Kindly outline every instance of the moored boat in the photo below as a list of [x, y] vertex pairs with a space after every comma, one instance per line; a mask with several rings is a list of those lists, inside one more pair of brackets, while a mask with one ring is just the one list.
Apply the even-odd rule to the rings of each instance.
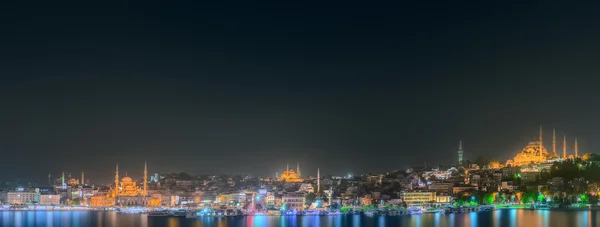
[[148, 211], [148, 215], [149, 217], [156, 216], [171, 216], [170, 212], [169, 212], [166, 210], [154, 210], [149, 212]]
[[411, 207], [409, 208], [408, 209], [408, 213], [411, 215], [419, 215], [423, 214], [423, 212], [421, 208], [415, 207]]

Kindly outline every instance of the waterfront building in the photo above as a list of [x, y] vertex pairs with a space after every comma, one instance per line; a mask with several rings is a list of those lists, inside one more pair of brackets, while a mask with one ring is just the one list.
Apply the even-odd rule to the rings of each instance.
[[435, 203], [438, 205], [451, 205], [453, 201], [452, 196], [446, 195], [436, 195], [435, 198]]
[[282, 196], [282, 207], [283, 205], [286, 210], [303, 210], [305, 206], [305, 196], [307, 196], [303, 193], [288, 193]]
[[409, 206], [421, 205], [427, 203], [431, 203], [436, 201], [436, 192], [424, 191], [408, 191], [403, 193], [402, 198], [405, 203]]
[[12, 192], [7, 192], [7, 199], [8, 203], [13, 204], [31, 204], [35, 202], [37, 203], [38, 201], [38, 193], [34, 192], [19, 191], [16, 191]]
[[266, 197], [266, 203], [267, 207], [274, 207], [276, 204], [275, 193], [273, 192], [267, 192]]
[[61, 199], [60, 195], [54, 194], [41, 194], [39, 204], [42, 205], [60, 205], [60, 199]]

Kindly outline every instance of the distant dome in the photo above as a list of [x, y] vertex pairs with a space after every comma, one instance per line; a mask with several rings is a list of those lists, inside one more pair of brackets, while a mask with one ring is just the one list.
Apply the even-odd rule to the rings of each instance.
[[127, 177], [123, 177], [121, 181], [124, 182], [132, 182], [132, 179], [130, 177], [126, 176]]

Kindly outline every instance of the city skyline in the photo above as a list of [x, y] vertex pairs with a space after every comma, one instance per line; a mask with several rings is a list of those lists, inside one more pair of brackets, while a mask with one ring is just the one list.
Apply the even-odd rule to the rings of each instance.
[[463, 141], [465, 159], [473, 160], [480, 156], [501, 160], [510, 159], [536, 136], [539, 126], [543, 124], [545, 146], [550, 148], [551, 129], [556, 127], [558, 139], [566, 132], [569, 151], [573, 148], [576, 135], [580, 152], [596, 152], [600, 147], [600, 125], [596, 100], [599, 68], [594, 60], [598, 58], [596, 14], [593, 7], [579, 4], [527, 3], [517, 6], [498, 3], [440, 3], [436, 4], [395, 2], [372, 4], [357, 2], [311, 4], [307, 3], [266, 4], [239, 2], [235, 8], [221, 3], [175, 2], [164, 5], [78, 4], [40, 2], [6, 4], [0, 16], [6, 34], [0, 43], [0, 103], [2, 107], [0, 118], [0, 149], [11, 161], [0, 164], [0, 180], [25, 180], [45, 182], [48, 173], [85, 170], [85, 179], [111, 179], [110, 169], [117, 163], [131, 163], [131, 174], [143, 167], [140, 160], [147, 159], [150, 172], [173, 172], [271, 175], [282, 170], [286, 163], [300, 162], [310, 172], [320, 168], [322, 174], [342, 175], [348, 173], [384, 172], [426, 162], [435, 165], [457, 159], [458, 142]]
[[[546, 146], [549, 141], [543, 141], [544, 150], [548, 150], [548, 154], [550, 154], [549, 148], [553, 147], [553, 153], [557, 155], [561, 159], [563, 154], [570, 156], [581, 158], [581, 155], [593, 152], [581, 152], [577, 155], [578, 146], [577, 137], [574, 135], [574, 142], [568, 145], [566, 133], [564, 133], [564, 141], [561, 141], [559, 145], [564, 148], [561, 152], [556, 151], [556, 137], [555, 139], [556, 128], [552, 128], [553, 135], [551, 140], [552, 146]], [[429, 163], [428, 166], [426, 159], [423, 164], [429, 167], [434, 167], [439, 165], [450, 166], [462, 163], [461, 160], [474, 162], [476, 158], [483, 157], [487, 161], [498, 161], [503, 164], [506, 160], [493, 157], [485, 157], [481, 156], [473, 157], [470, 159], [464, 157], [463, 141], [459, 140], [456, 158], [456, 161], [449, 161], [445, 163]], [[188, 174], [195, 175], [249, 175], [261, 177], [271, 177], [278, 179], [279, 174], [282, 172], [291, 170], [288, 162], [285, 168], [274, 173], [268, 174], [238, 173], [220, 173], [216, 172], [206, 173], [198, 173], [188, 172]], [[146, 179], [147, 173], [147, 160], [144, 160], [144, 175], [140, 175], [137, 171], [133, 171], [131, 175], [126, 171], [124, 176], [131, 176], [135, 181], [139, 181], [143, 178]], [[359, 172], [336, 173], [335, 169], [329, 176], [345, 176], [348, 174], [357, 174], [378, 173], [373, 171]], [[420, 166], [418, 163], [413, 163], [413, 165], [389, 169], [382, 172], [401, 171], [408, 168]], [[149, 173], [151, 174], [158, 173], [163, 174], [184, 172], [186, 171], [178, 171], [164, 172], [155, 171]], [[95, 179], [94, 184], [106, 184], [105, 179]], [[319, 175], [318, 169], [321, 167], [317, 166], [317, 169], [314, 174], [303, 175], [303, 177], [309, 176], [313, 177]], [[509, 156], [513, 156], [521, 152], [522, 148], [518, 150], [509, 152]], [[300, 162], [296, 162], [296, 174], [300, 175]], [[530, 140], [524, 144], [539, 141], [539, 137], [534, 137]], [[67, 172], [68, 177], [70, 178], [72, 174], [76, 180], [77, 178], [77, 173]], [[53, 182], [61, 179], [61, 175], [53, 178]], [[543, 132], [542, 127], [540, 127], [540, 137]], [[81, 176], [83, 179], [84, 173], [82, 169]], [[38, 185], [44, 185], [44, 183], [38, 183]], [[275, 164], [272, 166], [279, 166], [279, 164]], [[50, 181], [51, 172], [48, 177]], [[308, 173], [312, 173], [311, 169]], [[102, 178], [106, 178], [102, 174]], [[8, 181], [12, 181], [15, 179], [11, 179]], [[65, 173], [63, 170], [63, 177]], [[512, 160], [510, 157], [508, 160]]]

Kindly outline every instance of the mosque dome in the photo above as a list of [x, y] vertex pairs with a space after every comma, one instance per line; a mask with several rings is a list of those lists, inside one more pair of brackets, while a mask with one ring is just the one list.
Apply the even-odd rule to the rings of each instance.
[[121, 181], [122, 182], [132, 182], [132, 179], [130, 177], [126, 176], [127, 177], [123, 177]]

